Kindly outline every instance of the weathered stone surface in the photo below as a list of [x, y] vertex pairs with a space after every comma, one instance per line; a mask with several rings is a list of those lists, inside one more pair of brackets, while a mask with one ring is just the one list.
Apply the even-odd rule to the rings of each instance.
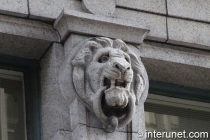
[[72, 139], [75, 140], [85, 140], [89, 139], [89, 128], [88, 130], [89, 127], [88, 126], [83, 124], [79, 124], [72, 132]]
[[50, 45], [50, 43], [49, 41], [45, 41], [37, 39], [32, 39], [30, 38], [13, 35], [5, 34], [0, 33], [0, 54], [8, 55], [13, 56], [29, 59], [40, 59], [40, 58]]
[[210, 64], [209, 66], [210, 60], [210, 53], [205, 51], [191, 50], [193, 49], [185, 48], [181, 48], [177, 46], [166, 45], [159, 43], [155, 43], [145, 42], [141, 48], [141, 57], [144, 64], [147, 70], [148, 74], [150, 80], [176, 84], [185, 86], [190, 87], [198, 88], [202, 89], [209, 90], [209, 86], [210, 78], [208, 75], [210, 74]]
[[70, 123], [71, 131], [72, 131], [76, 128], [80, 121], [79, 111], [80, 112], [81, 111], [85, 111], [81, 113], [84, 113], [86, 110], [83, 108], [79, 108], [79, 104], [77, 99], [76, 99], [70, 104], [69, 108], [70, 112], [69, 116], [70, 114], [69, 120], [70, 118]]
[[210, 22], [210, 1], [208, 0], [167, 0], [167, 5], [168, 13], [169, 15], [178, 17], [192, 19], [199, 20], [203, 21]]
[[[97, 117], [91, 112], [87, 110], [86, 113], [86, 114], [85, 118], [86, 116], [85, 121], [86, 119], [85, 123], [81, 123], [84, 124], [85, 124], [93, 128], [104, 129], [104, 126], [103, 125]], [[118, 128], [117, 128], [115, 132], [122, 132], [126, 133], [130, 132], [127, 128], [127, 126], [122, 127]]]
[[115, 11], [114, 16], [115, 16], [120, 19], [123, 19], [129, 21], [136, 22], [140, 25], [144, 26], [150, 29], [150, 31], [146, 38], [147, 39], [161, 41], [165, 42], [167, 38], [166, 23], [166, 17], [163, 16], [146, 13], [130, 10], [123, 9], [121, 8], [117, 8]]
[[119, 140], [117, 139], [124, 140], [129, 140], [128, 135], [128, 134], [123, 132], [107, 133], [102, 129], [95, 128], [87, 126], [88, 125], [79, 124], [73, 131], [59, 130], [58, 130], [52, 138], [51, 140]]
[[210, 53], [208, 52], [190, 49], [191, 48], [184, 48], [177, 46], [151, 42], [147, 41], [144, 41], [143, 45], [140, 46], [141, 53], [141, 57], [145, 58], [149, 58], [159, 60], [166, 61], [170, 62], [183, 64], [188, 65], [201, 67], [206, 68], [210, 68]]
[[144, 11], [151, 12], [155, 13], [166, 14], [166, 7], [165, 0], [128, 0], [130, 1], [126, 0], [116, 0], [117, 7], [118, 6], [119, 6], [127, 8], [139, 10]]
[[180, 45], [187, 45], [187, 46], [199, 48], [204, 49], [210, 49], [210, 39], [209, 41], [210, 35], [210, 25], [205, 23], [202, 23], [191, 21], [180, 19], [172, 18], [168, 18], [168, 30], [169, 40], [166, 42], [173, 43]]
[[150, 78], [150, 80], [162, 82], [175, 84], [189, 87], [198, 88], [202, 89], [209, 90], [209, 85], [210, 79], [209, 77], [210, 73], [209, 69], [200, 67], [192, 66], [181, 64], [173, 63], [166, 61], [158, 61], [160, 60], [142, 58], [142, 60], [144, 64], [147, 69], [148, 75]]
[[43, 54], [49, 46], [51, 42], [55, 41], [59, 41], [59, 37], [57, 33], [51, 26], [51, 25], [41, 22], [24, 19], [17, 18], [0, 15], [0, 54], [4, 54], [9, 55], [25, 58], [32, 59], [39, 59]]
[[59, 15], [63, 9], [67, 9], [79, 11], [84, 11], [82, 7], [81, 1], [75, 0], [29, 0], [30, 16], [30, 18], [39, 19], [49, 21], [54, 21]]
[[54, 43], [43, 57], [41, 60], [41, 71], [40, 75], [41, 79], [40, 78], [41, 85], [41, 89], [42, 109], [42, 123], [43, 139], [44, 139], [48, 140], [52, 138], [59, 129], [69, 130], [70, 132], [70, 124], [69, 117], [70, 115], [69, 110], [69, 106], [66, 102], [62, 95], [61, 96], [59, 87], [58, 78], [58, 74], [59, 68], [63, 59], [64, 54], [62, 45], [55, 43]]
[[63, 50], [62, 46], [60, 44], [56, 43], [54, 43], [50, 48], [43, 58], [42, 57], [41, 62], [40, 64], [42, 69], [52, 68], [56, 68], [57, 69], [52, 69], [56, 71], [57, 74], [58, 70], [57, 68], [59, 68], [64, 58], [63, 53], [64, 53]]
[[141, 131], [138, 133], [132, 133], [132, 140], [146, 140], [145, 135], [145, 131]]
[[73, 140], [71, 139], [80, 140], [91, 140], [95, 139], [104, 140], [116, 140], [120, 138], [122, 140], [129, 140], [130, 137], [132, 137], [132, 139], [139, 140], [145, 140], [143, 139], [138, 139], [140, 138], [136, 136], [138, 136], [137, 133], [133, 133], [120, 131], [118, 132], [112, 133], [108, 133], [104, 132], [104, 130], [99, 128], [99, 129], [94, 127], [90, 127], [86, 125], [82, 124], [79, 124], [76, 129], [72, 130], [74, 131], [58, 130], [52, 138], [51, 140]]
[[96, 15], [100, 15], [109, 16], [113, 14], [115, 9], [116, 4], [115, 1], [116, 0], [105, 0], [107, 1], [101, 0], [83, 0], [82, 3], [85, 9], [91, 13], [95, 14]]
[[75, 34], [71, 34], [69, 38], [65, 41], [64, 45], [64, 49], [65, 57], [67, 57], [77, 44], [86, 39], [88, 39], [88, 37], [86, 36]]
[[1, 0], [0, 3], [0, 13], [5, 14], [16, 16], [23, 17], [27, 17], [28, 15], [28, 11], [27, 0]]
[[102, 140], [119, 140], [117, 139], [121, 140], [125, 140], [129, 139], [127, 137], [127, 133], [122, 132], [106, 133], [103, 129], [91, 128], [90, 126], [89, 130], [89, 134], [88, 136], [90, 137], [89, 140], [95, 140], [93, 139]]
[[143, 131], [145, 131], [145, 122], [144, 107], [144, 103], [140, 103], [140, 104], [136, 106], [136, 111], [131, 123], [132, 123], [132, 133], [137, 133]]
[[58, 130], [54, 136], [53, 136], [51, 140], [71, 140], [72, 138], [72, 132], [67, 131], [63, 130]]
[[113, 38], [120, 38], [125, 41], [137, 44], [141, 44], [143, 40], [146, 36], [148, 34], [149, 30], [144, 27], [143, 27], [137, 22], [131, 22], [124, 20], [120, 19], [110, 18], [102, 16], [84, 13], [72, 11], [68, 11], [64, 10], [55, 22], [54, 27], [57, 29], [61, 36], [61, 39], [64, 40], [69, 33], [76, 33], [92, 35], [97, 36], [105, 36]]
[[47, 23], [32, 20], [24, 19], [19, 18], [11, 17], [0, 15], [0, 33], [2, 33], [14, 35], [26, 37], [31, 38], [44, 40], [51, 41], [59, 41], [59, 39], [58, 35], [55, 30], [54, 30], [50, 24], [45, 24]]

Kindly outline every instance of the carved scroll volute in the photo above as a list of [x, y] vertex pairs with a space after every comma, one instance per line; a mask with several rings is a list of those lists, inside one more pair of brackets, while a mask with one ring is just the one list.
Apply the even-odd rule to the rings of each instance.
[[[117, 127], [121, 127], [127, 125], [131, 121], [135, 111], [135, 106], [139, 104], [139, 102], [144, 102], [146, 98], [148, 91], [148, 79], [146, 71], [141, 61], [139, 56], [132, 52], [129, 48], [123, 41], [119, 39], [113, 40], [108, 38], [102, 37], [97, 37], [86, 40], [78, 45], [79, 50], [74, 57], [70, 56], [65, 59], [62, 69], [66, 69], [60, 71], [60, 78], [59, 78], [61, 85], [60, 85], [62, 93], [67, 99], [67, 101], [71, 101], [70, 97], [76, 97], [80, 99], [84, 104], [104, 125], [106, 132], [113, 132]], [[64, 83], [72, 80], [76, 95], [70, 95], [71, 91], [62, 90], [62, 88], [67, 88], [61, 83]], [[65, 77], [62, 71], [68, 71], [69, 65], [72, 65], [71, 73]]]

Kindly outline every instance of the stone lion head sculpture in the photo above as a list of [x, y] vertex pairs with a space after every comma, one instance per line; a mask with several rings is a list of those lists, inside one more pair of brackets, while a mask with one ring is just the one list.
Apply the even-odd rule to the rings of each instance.
[[131, 121], [133, 116], [135, 112], [135, 106], [139, 104], [139, 102], [144, 102], [148, 91], [148, 79], [146, 71], [140, 59], [140, 57], [130, 50], [128, 46], [120, 39], [113, 40], [108, 38], [102, 37], [97, 37], [86, 40], [76, 46], [80, 48], [73, 57], [71, 55], [65, 59], [64, 65], [60, 73], [59, 79], [61, 84], [61, 92], [65, 96], [70, 103], [73, 96], [67, 87], [72, 83], [76, 93], [76, 98], [79, 98], [84, 104], [104, 125], [106, 132], [113, 132], [117, 127], [121, 127], [127, 125]]

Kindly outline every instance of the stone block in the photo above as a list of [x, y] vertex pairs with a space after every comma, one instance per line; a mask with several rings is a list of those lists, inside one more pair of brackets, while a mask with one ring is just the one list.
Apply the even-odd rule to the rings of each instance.
[[85, 111], [85, 109], [83, 110], [77, 106], [80, 104], [78, 104], [78, 100], [76, 99], [70, 104], [69, 108], [70, 112], [69, 117], [71, 130], [69, 131], [72, 131], [76, 128], [80, 121], [79, 111], [80, 112], [81, 111]]
[[[61, 140], [67, 140], [63, 138], [66, 138], [72, 137], [72, 139], [79, 140], [91, 140], [95, 139], [106, 140], [114, 140], [118, 139], [127, 140], [129, 136], [130, 137], [134, 137], [131, 135], [136, 135], [135, 131], [134, 133], [133, 131], [132, 133], [122, 129], [117, 129], [115, 132], [111, 133], [107, 133], [103, 128], [99, 128], [94, 126], [78, 123], [75, 128], [70, 132], [70, 131], [66, 131], [60, 130], [55, 134], [53, 138], [57, 138], [59, 140], [58, 138], [62, 138]], [[84, 110], [80, 110], [76, 112], [84, 112]], [[92, 117], [94, 120], [92, 121], [95, 121], [95, 117], [93, 115]], [[88, 117], [87, 115], [87, 123], [89, 123]], [[81, 118], [77, 118], [78, 119], [76, 120], [80, 119]], [[73, 117], [75, 120], [76, 118]], [[78, 114], [75, 116], [76, 117]], [[136, 118], [137, 120], [137, 115]], [[136, 123], [138, 122], [133, 122]], [[72, 103], [74, 103], [73, 101]], [[144, 131], [143, 129], [142, 131]]]
[[65, 110], [63, 105], [60, 105], [60, 103], [58, 103], [63, 101], [52, 101], [52, 100], [47, 102], [43, 104], [42, 105], [42, 126], [43, 136], [42, 136], [44, 140], [46, 139], [47, 140], [53, 137], [54, 135], [59, 129], [68, 130], [70, 131], [69, 116], [69, 112], [68, 112]]
[[[73, 79], [71, 78], [72, 74], [72, 67], [71, 62], [68, 66], [68, 69], [65, 69], [66, 65], [64, 64], [62, 64], [60, 69], [59, 70], [59, 76], [57, 76], [64, 79], [68, 76], [69, 77], [69, 80], [61, 80], [63, 81], [60, 84], [61, 87], [60, 88], [63, 92], [61, 93], [67, 93], [63, 96], [68, 96], [64, 98], [69, 99], [68, 101], [69, 105], [76, 97], [77, 92], [76, 94], [75, 88], [73, 84], [73, 81], [71, 80], [70, 79]], [[67, 57], [69, 54], [72, 60], [73, 59], [76, 53], [80, 48], [74, 48], [76, 44], [83, 40], [83, 36], [77, 35], [72, 34], [67, 40], [64, 44], [65, 55], [63, 56]], [[71, 94], [69, 94], [69, 91], [71, 91]]]
[[167, 37], [166, 24], [166, 17], [163, 16], [146, 13], [141, 12], [137, 11], [130, 10], [119, 8], [118, 7], [115, 11], [114, 16], [115, 16], [119, 19], [123, 19], [129, 21], [136, 22], [140, 25], [147, 27], [150, 31], [146, 38], [147, 39], [151, 40], [162, 41], [162, 42], [166, 41]]
[[87, 114], [86, 119], [87, 120], [86, 123], [88, 125], [91, 127], [97, 128], [104, 129], [103, 125], [98, 119], [94, 114], [93, 116], [93, 113], [87, 110]]
[[210, 76], [209, 78], [210, 72], [210, 70], [206, 68], [199, 67], [176, 63], [171, 62], [145, 58], [142, 58], [142, 60], [147, 70], [148, 76], [150, 80], [162, 82], [175, 84], [184, 86], [189, 87], [198, 88], [202, 89], [209, 90]]
[[59, 68], [63, 59], [63, 49], [62, 45], [55, 43], [54, 43], [47, 52], [42, 58], [40, 63], [41, 65], [40, 81], [41, 85], [42, 99], [44, 103], [47, 98], [50, 98], [54, 96], [63, 96], [61, 95], [62, 94], [58, 95], [60, 90], [59, 87], [58, 74]]
[[[42, 86], [41, 89], [46, 92], [50, 94], [51, 92], [52, 94], [52, 90], [54, 90], [53, 84], [58, 84], [58, 74], [60, 66], [64, 58], [63, 53], [64, 53], [62, 44], [54, 43], [47, 52], [42, 58], [40, 63], [41, 67], [41, 74], [40, 72], [41, 77], [41, 81], [40, 81]], [[51, 91], [47, 91], [50, 89], [51, 89]], [[48, 85], [52, 85], [53, 86], [48, 86]], [[58, 87], [57, 87], [58, 89], [60, 88]], [[56, 91], [59, 92], [59, 91], [60, 90]]]
[[105, 0], [107, 1], [101, 0], [83, 0], [82, 3], [85, 9], [89, 12], [95, 15], [99, 15], [110, 16], [112, 15], [115, 9], [116, 5], [116, 4], [115, 0]]
[[198, 20], [208, 22], [210, 22], [210, 1], [208, 0], [167, 0], [167, 5], [168, 13], [170, 16], [174, 16], [184, 18]]
[[51, 140], [71, 140], [72, 138], [72, 133], [68, 131], [62, 130], [58, 130], [54, 136], [53, 136]]
[[52, 41], [59, 42], [59, 37], [57, 33], [52, 27], [50, 24], [47, 24], [43, 22], [31, 20], [18, 18], [1, 15], [0, 16], [0, 33], [2, 33], [14, 35], [20, 36], [37, 39], [49, 41]]
[[[102, 122], [99, 121], [98, 118], [89, 111], [87, 109], [87, 113], [86, 120], [85, 124], [91, 127], [101, 129], [105, 131], [104, 128], [104, 127], [102, 123]], [[128, 131], [127, 126], [123, 127], [121, 127], [116, 129], [115, 132], [122, 132], [127, 133]]]
[[12, 56], [21, 57], [19, 58], [34, 59], [40, 59], [41, 57], [50, 45], [50, 43], [49, 41], [45, 41], [38, 39], [34, 39], [26, 37], [24, 37], [13, 35], [0, 33], [0, 54], [8, 55]]
[[96, 15], [79, 12], [77, 12], [69, 10], [64, 10], [57, 19], [54, 24], [54, 26], [58, 31], [60, 33], [62, 41], [63, 40], [65, 40], [67, 36], [71, 33], [77, 33], [86, 35], [97, 36], [104, 36], [114, 38], [119, 38], [125, 41], [126, 42], [128, 42], [136, 44], [141, 44], [144, 38], [145, 38], [149, 31], [148, 29], [142, 26], [137, 22], [119, 19], [107, 17]]
[[85, 140], [89, 139], [89, 135], [88, 128], [87, 126], [83, 124], [79, 124], [73, 132], [72, 130], [72, 139], [70, 140]]
[[167, 83], [171, 83], [188, 87], [192, 87], [197, 88], [208, 90], [210, 89], [209, 86], [210, 79], [208, 75], [210, 74], [210, 53], [203, 50], [197, 50], [189, 48], [184, 48], [179, 46], [163, 44], [161, 43], [157, 43], [146, 41], [145, 41], [140, 50], [141, 50], [141, 57], [144, 64], [148, 73], [148, 76], [150, 80], [163, 82]]
[[58, 130], [62, 129], [66, 130], [70, 130], [70, 120], [69, 116], [70, 116], [69, 106], [64, 98], [60, 92], [59, 82], [58, 77], [58, 72], [62, 61], [64, 57], [64, 54], [62, 45], [55, 43], [48, 49], [48, 50], [42, 58], [40, 64], [41, 62], [41, 68], [40, 79], [41, 87], [42, 107], [42, 121], [43, 135], [43, 139], [49, 139], [53, 137]]
[[145, 135], [145, 131], [137, 133], [132, 133], [132, 140], [146, 140]]
[[206, 23], [201, 23], [193, 21], [186, 20], [173, 18], [168, 18], [168, 34], [169, 38], [167, 42], [170, 43], [172, 43], [180, 45], [184, 45], [192, 47], [200, 48], [201, 49], [205, 49], [209, 50], [210, 48], [210, 40], [209, 42], [210, 34], [210, 25]]
[[0, 3], [0, 13], [10, 15], [22, 17], [27, 17], [28, 15], [28, 11], [27, 0], [1, 0]]
[[119, 132], [109, 133], [105, 132], [103, 129], [99, 129], [90, 127], [89, 130], [89, 134], [88, 136], [90, 137], [89, 140], [125, 140], [129, 139], [127, 137], [127, 133], [123, 132]]
[[[75, 34], [71, 34], [69, 38], [65, 41], [64, 46], [65, 57], [67, 57], [76, 45], [81, 42], [85, 40], [86, 39], [88, 39], [88, 37], [86, 36]], [[77, 51], [76, 49], [75, 53]]]
[[53, 44], [45, 55], [41, 60], [41, 63], [40, 64], [42, 69], [48, 68], [52, 67], [50, 68], [55, 68], [60, 66], [64, 58], [63, 53], [64, 55], [64, 50], [62, 45], [57, 43], [53, 43]]
[[40, 59], [41, 57], [49, 46], [50, 46], [51, 42], [57, 42], [59, 41], [59, 37], [56, 31], [48, 24], [42, 22], [19, 18], [11, 17], [0, 15], [0, 54], [3, 54], [15, 56], [23, 58], [32, 59]]
[[171, 62], [183, 64], [188, 65], [201, 67], [206, 68], [210, 68], [210, 53], [200, 50], [201, 51], [188, 48], [184, 48], [174, 45], [169, 45], [160, 43], [156, 43], [147, 41], [144, 41], [143, 45], [140, 46], [141, 56], [141, 57], [145, 58], [149, 58], [158, 60]]
[[51, 84], [55, 84], [59, 82], [58, 71], [59, 71], [59, 67], [54, 67], [52, 68], [46, 68], [42, 69], [40, 74], [41, 78], [41, 83], [42, 85]]
[[133, 115], [132, 124], [131, 127], [132, 125], [132, 133], [144, 132], [145, 130], [145, 120], [144, 107], [144, 103], [140, 103], [140, 104], [136, 106], [136, 111], [134, 117]]
[[48, 21], [54, 21], [59, 15], [63, 9], [67, 9], [79, 11], [84, 11], [82, 7], [81, 1], [77, 0], [29, 0], [30, 16], [30, 18], [38, 19]]
[[116, 0], [116, 2], [117, 6], [133, 9], [138, 10], [145, 11], [149, 12], [162, 14], [166, 14], [166, 7], [165, 0], [133, 0], [127, 1], [129, 0]]

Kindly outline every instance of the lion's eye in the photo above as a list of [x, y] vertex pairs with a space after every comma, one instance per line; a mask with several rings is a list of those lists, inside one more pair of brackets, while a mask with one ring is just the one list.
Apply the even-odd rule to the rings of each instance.
[[103, 63], [107, 62], [109, 59], [109, 55], [104, 55], [100, 57], [98, 61], [98, 62]]

